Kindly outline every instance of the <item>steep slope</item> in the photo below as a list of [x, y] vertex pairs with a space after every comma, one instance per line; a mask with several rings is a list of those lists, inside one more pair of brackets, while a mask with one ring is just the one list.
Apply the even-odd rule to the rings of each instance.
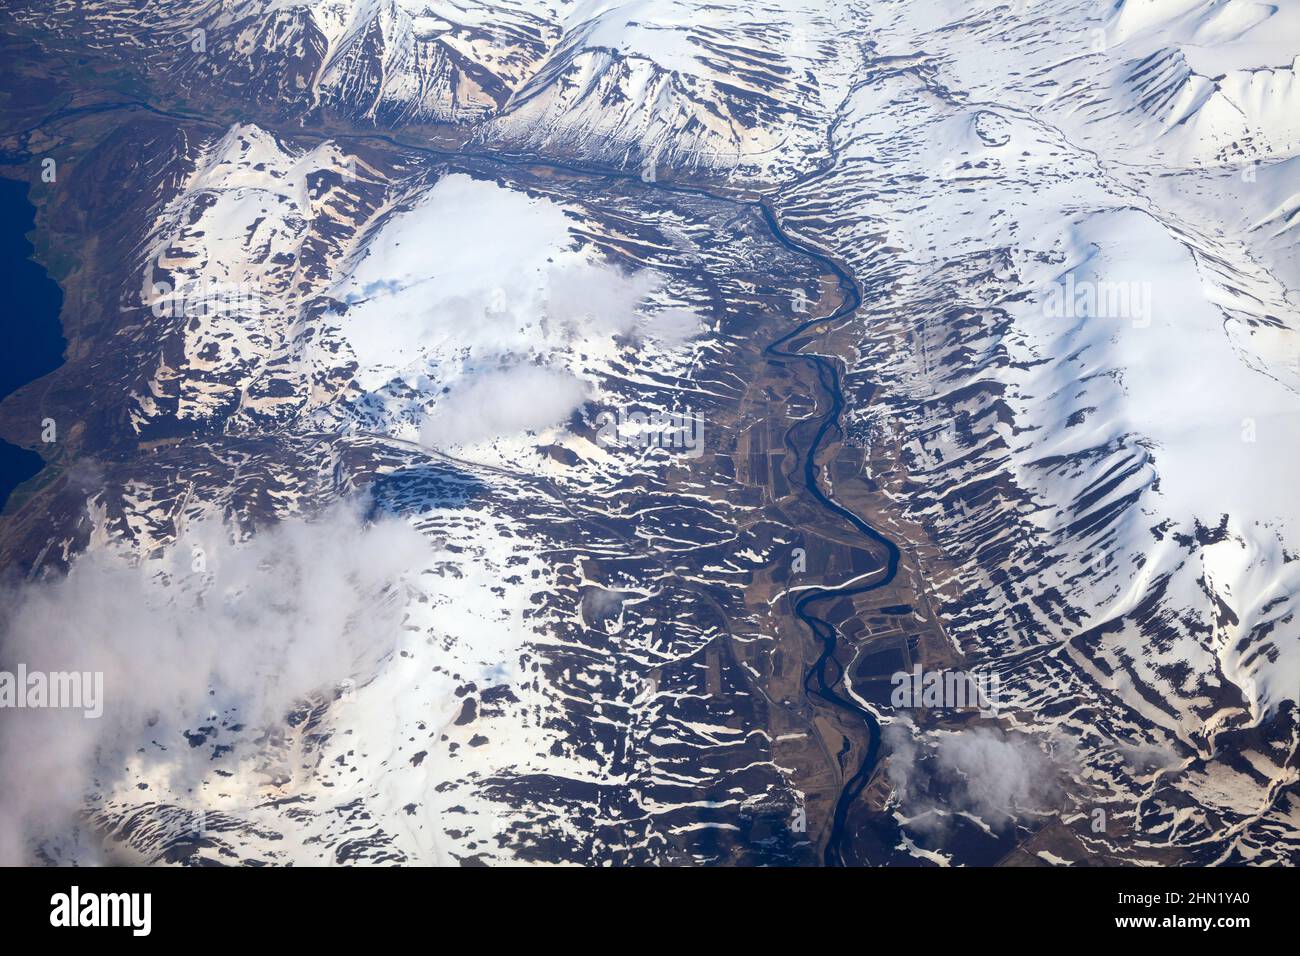
[[642, 170], [646, 173], [737, 170], [768, 182], [807, 164], [821, 149], [830, 111], [841, 98], [858, 55], [857, 44], [844, 36], [848, 4], [785, 0], [754, 11], [742, 3], [712, 4], [703, 10], [686, 2], [557, 0], [451, 3], [434, 0], [249, 0], [193, 6], [135, 0], [98, 0], [72, 19], [70, 0], [53, 5], [29, 4], [15, 11], [22, 22], [57, 37], [91, 37], [98, 52], [144, 71], [159, 87], [226, 110], [251, 102], [269, 116], [304, 125], [330, 116], [387, 129], [438, 123], [460, 126], [483, 144], [514, 149], [544, 148], [567, 156]]
[[[785, 825], [798, 798], [772, 751], [750, 680], [726, 642], [743, 605], [734, 585], [771, 557], [774, 530], [757, 509], [727, 505], [725, 486], [681, 492], [674, 450], [602, 438], [595, 421], [602, 409], [648, 413], [737, 402], [733, 341], [754, 324], [755, 290], [771, 262], [812, 284], [808, 263], [770, 243], [756, 214], [743, 223], [730, 205], [696, 197], [654, 202], [638, 179], [614, 193], [532, 177], [522, 185], [480, 165], [455, 167], [415, 153], [358, 156], [337, 142], [290, 143], [249, 124], [218, 131], [187, 127], [155, 212], [132, 241], [117, 306], [134, 337], [156, 343], [135, 376], [100, 382], [103, 404], [125, 403], [132, 413], [95, 437], [94, 472], [58, 474], [38, 498], [43, 519], [5, 542], [47, 585], [27, 592], [14, 634], [37, 666], [56, 650], [34, 639], [47, 607], [82, 605], [96, 619], [63, 624], [61, 635], [95, 631], [114, 686], [155, 680], [166, 660], [202, 688], [205, 639], [228, 640], [231, 613], [276, 647], [281, 622], [339, 606], [343, 596], [299, 589], [317, 577], [310, 541], [326, 535], [329, 565], [373, 548], [367, 524], [299, 525], [341, 499], [366, 498], [373, 518], [415, 529], [425, 546], [402, 545], [402, 577], [377, 598], [364, 587], [345, 623], [322, 621], [368, 650], [353, 664], [329, 664], [282, 724], [262, 713], [268, 691], [215, 655], [213, 696], [110, 711], [101, 737], [17, 759], [41, 780], [91, 766], [89, 832], [18, 800], [7, 815], [50, 861], [100, 860], [99, 832], [119, 858], [150, 861], [375, 862], [528, 859], [577, 862], [808, 861], [810, 845]], [[570, 404], [537, 419], [536, 372], [582, 384]], [[482, 409], [458, 397], [480, 384], [526, 391], [474, 428]], [[189, 665], [151, 651], [147, 642], [179, 626], [189, 637]], [[291, 561], [276, 546], [276, 534], [305, 536], [309, 544]], [[122, 595], [111, 609], [72, 597], [103, 587]], [[509, 226], [498, 257], [479, 257], [485, 235]], [[775, 816], [782, 825], [757, 846], [741, 835]], [[268, 619], [255, 601], [266, 590], [278, 594]], [[244, 575], [262, 564], [280, 585]], [[720, 242], [724, 222], [745, 240]], [[84, 375], [75, 361], [59, 374]]]
[[[836, 839], [852, 862], [1294, 863], [1300, 848], [1300, 694], [1296, 482], [1300, 472], [1296, 9], [1237, 0], [820, 3], [538, 2], [453, 4], [424, 0], [252, 0], [194, 5], [101, 0], [74, 18], [67, 2], [19, 7], [19, 22], [147, 75], [149, 89], [237, 123], [176, 112], [135, 122], [98, 142], [51, 220], [104, 233], [114, 251], [71, 278], [86, 308], [70, 320], [82, 343], [61, 373], [5, 404], [6, 428], [39, 420], [37, 400], [66, 410], [85, 469], [60, 472], [10, 527], [5, 557], [34, 576], [112, 552], [182, 563], [188, 526], [221, 518], [236, 541], [360, 493], [427, 540], [432, 554], [400, 592], [402, 636], [331, 702], [324, 691], [269, 747], [238, 720], [167, 728], [200, 739], [197, 767], [160, 758], [98, 790], [95, 822], [145, 859], [357, 861], [812, 862]], [[1002, 694], [989, 713], [897, 707], [880, 691], [882, 662], [996, 673]], [[900, 544], [898, 582], [888, 596], [852, 591], [888, 559], [814, 489]], [[829, 643], [793, 611], [800, 596], [826, 587]], [[699, 444], [665, 445], [654, 433], [672, 412], [703, 425]], [[1027, 781], [1027, 791], [980, 799], [983, 779]], [[884, 727], [884, 765], [876, 766], [863, 711]], [[810, 692], [825, 655], [837, 700]], [[220, 827], [192, 829], [199, 810], [219, 814]], [[76, 840], [44, 851], [93, 858]], [[460, 154], [421, 144], [452, 136]], [[120, 196], [93, 188], [122, 175]], [[278, 746], [285, 765], [256, 765]]]
[[[844, 254], [868, 287], [853, 377], [883, 383], [883, 397], [858, 430], [879, 458], [871, 473], [902, 515], [924, 524], [944, 549], [932, 571], [954, 639], [969, 656], [1000, 673], [1010, 722], [1075, 741], [1099, 806], [1125, 824], [1092, 834], [1087, 811], [1076, 819], [1081, 841], [1123, 855], [1186, 847], [1204, 860], [1288, 858], [1294, 838], [1278, 843], [1274, 824], [1291, 812], [1296, 775], [1296, 703], [1300, 696], [1300, 629], [1296, 622], [1294, 477], [1300, 390], [1294, 272], [1272, 236], [1221, 227], [1232, 198], [1184, 187], [1214, 157], [1205, 147], [1221, 136], [1203, 130], [1180, 139], [1150, 125], [1134, 144], [1130, 88], [1109, 81], [1147, 56], [1138, 40], [1089, 49], [1090, 31], [1125, 30], [1081, 15], [1071, 4], [1038, 3], [1024, 10], [877, 6], [863, 18], [877, 55], [836, 126], [837, 165], [824, 176], [800, 185], [780, 202], [790, 228]], [[1271, 127], [1259, 111], [1250, 155], [1280, 164], [1296, 151], [1288, 122]], [[1200, 181], [1248, 195], [1255, 181], [1234, 167]], [[1081, 54], [1060, 58], [1060, 37], [1074, 30]], [[1133, 765], [1134, 747], [1162, 754], [1153, 768]], [[1176, 190], [1149, 186], [1170, 175], [1183, 178]], [[1050, 17], [1053, 40], [1029, 31]]]

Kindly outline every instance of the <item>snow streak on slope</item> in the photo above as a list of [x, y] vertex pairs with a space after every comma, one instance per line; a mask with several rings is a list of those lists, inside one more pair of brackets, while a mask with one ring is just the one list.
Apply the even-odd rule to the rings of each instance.
[[[724, 589], [772, 558], [771, 529], [732, 527], [723, 489], [676, 490], [667, 451], [602, 445], [591, 422], [600, 407], [654, 409], [732, 402], [741, 394], [731, 360], [704, 316], [750, 324], [763, 268], [776, 261], [791, 276], [806, 268], [728, 206], [696, 198], [645, 206], [640, 183], [615, 196], [531, 178], [526, 189], [479, 170], [452, 172], [440, 164], [283, 142], [250, 125], [187, 141], [152, 223], [124, 247], [136, 257], [115, 300], [134, 338], [160, 343], [127, 418], [105, 437], [97, 473], [56, 484], [34, 564], [88, 570], [122, 548], [148, 581], [153, 563], [184, 565], [189, 527], [224, 519], [232, 536], [257, 542], [275, 522], [295, 523], [343, 497], [369, 500], [367, 519], [399, 520], [422, 533], [430, 554], [411, 561], [401, 594], [387, 595], [402, 624], [386, 655], [338, 676], [352, 686], [333, 701], [326, 685], [270, 734], [236, 705], [211, 718], [178, 711], [147, 745], [148, 758], [90, 787], [94, 823], [135, 859], [354, 862], [493, 860], [673, 862], [748, 859], [756, 851], [738, 837], [760, 811], [785, 819], [794, 796], [764, 737], [747, 677], [722, 643], [739, 597]], [[529, 393], [535, 371], [583, 382], [585, 400], [563, 429], [528, 435], [529, 420], [493, 421], [485, 436], [460, 435], [453, 449], [488, 468], [419, 445], [423, 424], [462, 426], [464, 414], [437, 416], [468, 384], [518, 390], [510, 402], [531, 414], [546, 396]], [[63, 860], [96, 859], [95, 839], [83, 833], [42, 842], [40, 853]], [[182, 606], [202, 584], [161, 581], [157, 601]], [[210, 290], [248, 283], [259, 293], [232, 312]], [[787, 861], [809, 852], [784, 831], [761, 850]], [[500, 232], [496, 256], [463, 257]], [[225, 545], [207, 550], [210, 569], [233, 560]], [[205, 309], [154, 309], [197, 295]], [[107, 742], [130, 748], [134, 725]]]
[[629, 274], [575, 246], [569, 214], [557, 204], [461, 174], [442, 178], [413, 208], [392, 215], [369, 239], [351, 267], [329, 293], [344, 305], [322, 318], [335, 326], [357, 359], [357, 383], [369, 393], [356, 404], [362, 427], [448, 448], [484, 438], [509, 439], [522, 431], [562, 425], [595, 387], [598, 363], [614, 361], [628, 344], [635, 344], [641, 360], [664, 372], [679, 370], [688, 353], [671, 351], [699, 329], [699, 319], [687, 310], [669, 307], [651, 315], [642, 311], [646, 299], [663, 293], [663, 278], [648, 269]]
[[827, 115], [846, 90], [855, 50], [840, 32], [847, 21], [843, 4], [795, 0], [760, 5], [728, 2], [703, 6], [680, 0], [583, 0], [566, 16], [564, 37], [538, 71], [480, 136], [488, 143], [500, 138], [529, 148], [635, 166], [651, 177], [661, 165], [665, 170], [734, 170], [752, 178], [777, 179], [821, 152]]
[[733, 0], [702, 6], [680, 0], [535, 0], [453, 3], [442, 0], [242, 0], [238, 3], [175, 4], [161, 0], [100, 0], [86, 9], [70, 0], [32, 5], [19, 11], [24, 21], [58, 34], [90, 32], [97, 47], [140, 66], [142, 32], [147, 67], [199, 100], [217, 96], [255, 105], [295, 124], [339, 113], [350, 121], [390, 128], [438, 122], [460, 124], [482, 144], [513, 149], [538, 148], [591, 161], [656, 171], [731, 171], [772, 181], [820, 153], [829, 116], [847, 88], [857, 49], [844, 35], [850, 5], [839, 0], [779, 0], [756, 7]]
[[285, 366], [285, 357], [299, 350], [300, 325], [277, 321], [287, 309], [292, 315], [328, 274], [328, 262], [347, 251], [352, 226], [374, 212], [359, 176], [375, 176], [328, 143], [300, 155], [287, 155], [269, 134], [253, 126], [237, 126], [203, 150], [183, 191], [167, 205], [149, 242], [141, 296], [162, 326], [156, 341], [160, 359], [132, 414], [138, 429], [160, 414], [195, 419], [232, 416], [241, 420], [274, 420], [294, 412], [301, 385], [311, 368]]
[[[22, 19], [155, 71], [155, 81], [203, 104], [248, 103], [282, 125], [340, 121], [420, 135], [435, 121], [479, 152], [533, 152], [571, 165], [554, 178], [517, 167], [452, 171], [423, 159], [352, 155], [332, 145], [289, 145], [250, 124], [184, 147], [135, 256], [122, 336], [134, 347], [125, 445], [162, 443], [137, 473], [114, 465], [88, 519], [39, 544], [56, 564], [114, 537], [148, 555], [170, 546], [187, 518], [222, 511], [244, 531], [364, 489], [433, 539], [441, 557], [409, 610], [413, 640], [358, 693], [352, 718], [326, 706], [309, 724], [325, 762], [264, 803], [240, 803], [222, 853], [312, 860], [493, 858], [660, 861], [749, 859], [738, 838], [753, 800], [785, 809], [796, 789], [758, 728], [766, 698], [730, 642], [776, 643], [742, 595], [753, 571], [783, 560], [794, 531], [746, 497], [721, 454], [712, 473], [597, 441], [596, 409], [689, 407], [718, 422], [752, 398], [738, 369], [766, 344], [746, 319], [812, 283], [804, 264], [739, 215], [669, 191], [571, 175], [574, 162], [764, 191], [782, 226], [845, 262], [863, 286], [863, 308], [826, 339], [846, 357], [846, 433], [870, 448], [868, 480], [835, 477], [835, 491], [872, 501], [890, 537], [943, 556], [923, 568], [950, 636], [969, 662], [998, 671], [1007, 693], [998, 723], [1070, 752], [1073, 806], [1107, 810], [1101, 833], [1085, 811], [1064, 820], [1084, 851], [1137, 862], [1293, 862], [1300, 849], [1296, 482], [1300, 403], [1296, 7], [1243, 0], [695, 3], [666, 0], [446, 4], [422, 0], [247, 0], [233, 5], [101, 0], [73, 18], [69, 2], [25, 5]], [[901, 854], [962, 862], [919, 824], [900, 765], [991, 735], [897, 721], [890, 736]], [[152, 859], [172, 838], [131, 824], [193, 809], [180, 790], [156, 805], [129, 791], [112, 793], [102, 820]], [[173, 306], [227, 284], [254, 294], [195, 318]], [[200, 433], [211, 445], [169, 447]]]
[[[901, 512], [921, 520], [950, 551], [952, 571], [935, 571], [955, 638], [969, 656], [999, 670], [1014, 693], [1008, 719], [1077, 738], [1094, 783], [1104, 766], [1114, 812], [1136, 817], [1137, 843], [1081, 835], [1118, 851], [1166, 845], [1234, 859], [1287, 858], [1272, 828], [1291, 808], [1300, 674], [1294, 487], [1300, 471], [1300, 344], [1294, 269], [1275, 273], [1287, 253], [1264, 234], [1228, 230], [1234, 197], [1185, 187], [1192, 177], [1247, 195], [1258, 177], [1237, 175], [1241, 155], [1282, 166], [1298, 148], [1288, 122], [1269, 126], [1270, 93], [1238, 117], [1250, 125], [1250, 152], [1224, 152], [1220, 146], [1243, 137], [1239, 124], [1179, 136], [1148, 124], [1135, 142], [1130, 87], [1111, 79], [1140, 69], [1153, 35], [1096, 18], [1090, 5], [1042, 2], [1022, 7], [879, 4], [864, 12], [861, 31], [872, 38], [872, 57], [835, 130], [836, 165], [826, 176], [803, 183], [781, 204], [790, 227], [845, 255], [870, 289], [858, 373], [884, 382], [901, 472], [886, 482]], [[1126, 765], [1125, 745], [1161, 747], [1168, 754], [1155, 776]], [[1278, 715], [1265, 742], [1242, 736]], [[1203, 167], [1210, 161], [1232, 163], [1230, 176]], [[1184, 177], [1174, 189], [1150, 187], [1165, 177]]]
[[[1295, 40], [1300, 33], [1300, 11], [1292, 5], [1273, 5], [1246, 0], [1146, 3], [1128, 1], [1120, 4], [1096, 35], [1096, 46], [1124, 51], [1116, 60], [1122, 103], [1131, 121], [1146, 121], [1140, 141], [1153, 147], [1153, 154], [1167, 161], [1221, 161], [1241, 156], [1252, 158], [1291, 154], [1300, 146], [1300, 58]], [[1069, 94], [1062, 98], [1073, 107]]]

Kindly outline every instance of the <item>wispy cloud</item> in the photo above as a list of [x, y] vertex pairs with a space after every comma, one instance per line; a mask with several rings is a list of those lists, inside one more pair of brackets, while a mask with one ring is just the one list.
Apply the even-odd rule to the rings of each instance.
[[676, 348], [702, 329], [699, 316], [671, 303], [665, 276], [654, 270], [626, 270], [602, 258], [578, 240], [568, 210], [553, 201], [456, 173], [443, 178], [411, 208], [394, 215], [372, 239], [364, 255], [331, 293], [349, 306], [337, 322], [358, 360], [357, 381], [370, 393], [369, 412], [408, 415], [409, 388], [396, 388], [391, 403], [383, 394], [392, 381], [418, 382], [421, 391], [437, 397], [423, 409], [431, 415], [421, 439], [439, 447], [507, 437], [563, 422], [593, 389], [592, 356], [616, 357], [627, 344], [652, 342], [662, 349]]
[[942, 832], [950, 826], [952, 815], [969, 812], [996, 830], [1005, 830], [1023, 813], [1042, 814], [1062, 806], [1061, 769], [1056, 759], [1043, 751], [1031, 737], [980, 726], [922, 737], [913, 723], [904, 718], [884, 727], [883, 740], [890, 753], [887, 773], [911, 828], [921, 832]]
[[435, 448], [461, 445], [542, 429], [562, 423], [585, 399], [587, 387], [582, 380], [564, 370], [525, 364], [477, 373], [461, 379], [438, 404], [421, 429], [421, 443]]
[[30, 670], [104, 673], [104, 711], [98, 721], [73, 710], [14, 710], [0, 715], [0, 864], [29, 860], [33, 843], [66, 832], [91, 795], [107, 792], [128, 773], [199, 785], [211, 771], [208, 748], [191, 749], [182, 733], [215, 723], [223, 726], [222, 743], [234, 744], [233, 765], [256, 756], [239, 748], [314, 694], [329, 696], [342, 680], [364, 680], [393, 649], [401, 635], [405, 578], [428, 565], [426, 539], [395, 518], [367, 524], [354, 506], [339, 506], [314, 520], [277, 524], [238, 544], [218, 521], [196, 526], [158, 560], [136, 561], [110, 548], [86, 552], [64, 576], [8, 588], [0, 596], [3, 618], [0, 664], [8, 670], [22, 662]]

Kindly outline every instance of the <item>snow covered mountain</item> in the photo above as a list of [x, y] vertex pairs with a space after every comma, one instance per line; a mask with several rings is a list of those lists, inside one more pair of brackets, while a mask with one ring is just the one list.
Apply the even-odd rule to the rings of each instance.
[[845, 32], [851, 25], [847, 3], [782, 3], [755, 11], [742, 2], [700, 5], [672, 0], [575, 0], [456, 3], [433, 0], [252, 0], [180, 4], [128, 1], [90, 4], [61, 0], [19, 11], [33, 25], [60, 34], [84, 31], [101, 48], [166, 79], [169, 88], [202, 100], [251, 105], [280, 120], [307, 125], [335, 118], [388, 130], [450, 122], [475, 131], [475, 142], [498, 150], [545, 149], [630, 168], [732, 169], [771, 179], [778, 164], [801, 161], [824, 145], [825, 130], [848, 84], [858, 45]]
[[[74, 424], [55, 476], [4, 521], [0, 561], [28, 575], [8, 646], [36, 655], [53, 609], [75, 600], [93, 615], [49, 661], [89, 640], [100, 589], [139, 590], [111, 630], [157, 637], [206, 594], [250, 595], [268, 535], [289, 534], [284, 607], [303, 610], [340, 595], [322, 628], [362, 634], [286, 690], [229, 674], [221, 620], [187, 616], [221, 699], [188, 692], [121, 715], [43, 764], [51, 779], [75, 765], [87, 780], [86, 825], [74, 832], [34, 804], [0, 828], [0, 843], [60, 860], [97, 858], [102, 837], [131, 859], [292, 862], [871, 862], [1296, 862], [1300, 849], [1300, 518], [1294, 490], [1300, 477], [1300, 6], [1235, 0], [1034, 0], [712, 3], [689, 0], [213, 0], [16, 4], [15, 29], [47, 49], [52, 76], [71, 50], [109, 79], [34, 124], [5, 122], [4, 149], [67, 158], [73, 173], [41, 212], [82, 263], [65, 277], [68, 364], [4, 403], [4, 434], [27, 443], [42, 409]], [[889, 655], [908, 665], [995, 672], [1003, 692], [994, 715], [902, 711], [877, 691]], [[794, 608], [799, 596], [825, 588], [839, 704], [811, 693], [822, 644]], [[308, 554], [328, 540], [351, 542], [379, 571], [313, 582]], [[887, 566], [886, 552], [817, 496], [817, 488], [899, 546], [899, 573], [887, 591], [854, 590]], [[242, 610], [291, 658], [299, 632], [259, 606]], [[697, 427], [677, 446], [641, 439], [673, 413]], [[250, 700], [292, 713], [272, 730], [250, 718]], [[884, 728], [883, 760], [875, 766], [861, 711]], [[141, 645], [123, 636], [108, 657], [129, 662]], [[363, 495], [374, 513], [330, 510]]]
[[[1104, 19], [1085, 18], [1086, 5], [1040, 3], [975, 13], [955, 5], [878, 5], [870, 9], [879, 74], [848, 97], [837, 133], [835, 168], [787, 197], [788, 223], [843, 255], [871, 290], [855, 374], [879, 383], [899, 470], [884, 480], [899, 512], [934, 530], [950, 635], [970, 653], [1000, 670], [1018, 708], [1086, 748], [1086, 765], [1104, 764], [1137, 722], [1141, 744], [1166, 750], [1161, 770], [1129, 782], [1149, 844], [1216, 845], [1224, 859], [1273, 858], [1276, 820], [1296, 812], [1284, 794], [1297, 780], [1294, 730], [1260, 747], [1241, 740], [1279, 709], [1293, 715], [1300, 679], [1296, 591], [1294, 481], [1300, 423], [1294, 234], [1255, 228], [1295, 200], [1295, 137], [1274, 109], [1293, 94], [1297, 13], [1243, 4], [1122, 4]], [[1156, 95], [1152, 77], [1184, 54], [1216, 79], [1188, 71]], [[1229, 848], [1217, 843], [1226, 825], [1242, 836]], [[827, 194], [852, 213], [826, 212]], [[1026, 35], [1050, 16], [1051, 34]], [[1253, 794], [1237, 806], [1223, 794]]]

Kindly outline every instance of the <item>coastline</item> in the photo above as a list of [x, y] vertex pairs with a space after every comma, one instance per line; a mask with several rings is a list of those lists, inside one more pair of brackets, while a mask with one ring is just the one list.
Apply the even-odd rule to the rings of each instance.
[[[6, 292], [0, 324], [0, 402], [63, 365], [66, 344], [60, 319], [64, 292], [43, 266], [32, 258], [36, 248], [27, 237], [35, 227], [36, 208], [30, 199], [30, 184], [0, 175], [0, 272]], [[0, 439], [0, 512], [5, 512], [16, 489], [40, 475], [46, 460], [28, 444], [18, 445]], [[41, 422], [33, 422], [30, 431], [34, 444], [41, 432]]]

